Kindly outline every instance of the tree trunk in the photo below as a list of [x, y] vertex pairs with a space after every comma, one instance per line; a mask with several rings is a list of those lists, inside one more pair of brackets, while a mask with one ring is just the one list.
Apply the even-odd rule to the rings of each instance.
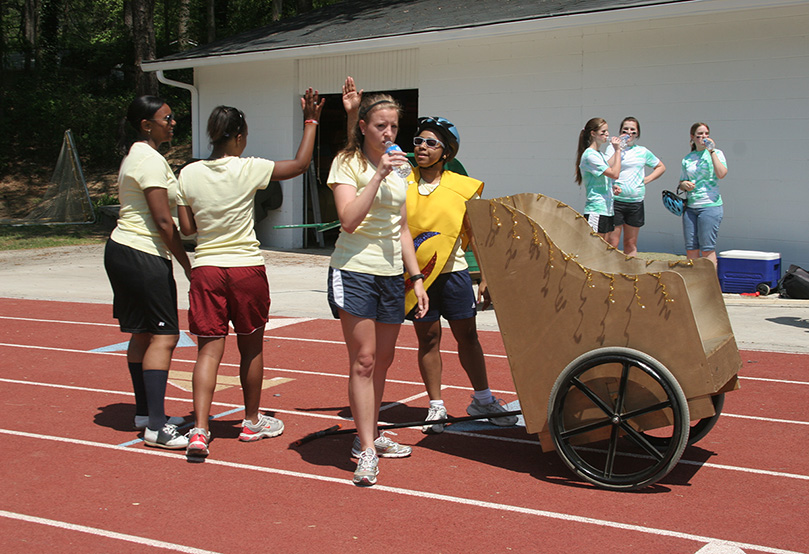
[[186, 50], [193, 46], [193, 44], [189, 35], [190, 23], [190, 0], [180, 0], [179, 4], [178, 25], [178, 46], [181, 51]]
[[23, 25], [24, 57], [24, 67], [26, 71], [30, 71], [34, 63], [36, 57], [37, 39], [39, 12], [39, 0], [25, 0], [23, 11]]
[[271, 15], [272, 21], [279, 21], [281, 18], [283, 7], [283, 0], [272, 0], [272, 8]]
[[144, 73], [141, 68], [142, 61], [155, 60], [156, 52], [156, 41], [154, 27], [154, 0], [131, 0], [132, 25], [134, 46], [134, 64], [136, 68], [136, 95], [158, 95], [158, 81], [154, 72]]

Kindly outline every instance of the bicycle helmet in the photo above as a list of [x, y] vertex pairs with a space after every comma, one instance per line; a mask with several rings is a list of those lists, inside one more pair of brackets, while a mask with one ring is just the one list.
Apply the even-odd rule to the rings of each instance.
[[419, 117], [417, 124], [416, 137], [424, 130], [429, 130], [437, 133], [441, 139], [445, 146], [444, 153], [445, 159], [443, 160], [445, 163], [450, 161], [456, 156], [459, 149], [460, 138], [457, 129], [451, 122], [444, 118], [432, 116], [430, 117]]
[[682, 216], [685, 210], [686, 204], [686, 199], [668, 190], [662, 190], [662, 200], [665, 207], [673, 214], [677, 216]]

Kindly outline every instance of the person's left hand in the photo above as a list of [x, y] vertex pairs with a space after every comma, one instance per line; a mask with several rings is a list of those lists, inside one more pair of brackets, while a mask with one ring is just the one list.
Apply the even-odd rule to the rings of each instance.
[[620, 195], [622, 191], [621, 187], [619, 185], [615, 184], [613, 186], [613, 194], [616, 195]]
[[304, 120], [314, 120], [319, 121], [322, 110], [325, 103], [325, 99], [320, 99], [318, 91], [314, 90], [310, 87], [305, 92], [301, 100], [301, 104], [304, 116]]
[[342, 88], [342, 100], [346, 113], [357, 113], [362, 99], [363, 90], [357, 91], [354, 80], [351, 76], [348, 76]]

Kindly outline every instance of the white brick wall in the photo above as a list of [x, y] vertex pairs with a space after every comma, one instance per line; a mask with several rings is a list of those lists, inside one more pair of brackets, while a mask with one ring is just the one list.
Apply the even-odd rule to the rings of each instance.
[[[460, 155], [470, 174], [485, 181], [487, 198], [528, 191], [545, 193], [582, 209], [584, 192], [573, 181], [577, 132], [590, 117], [606, 117], [614, 134], [623, 116], [634, 115], [641, 121], [642, 141], [666, 163], [668, 173], [648, 187], [646, 227], [641, 231], [639, 245], [642, 251], [684, 252], [679, 219], [663, 210], [659, 191], [677, 183], [681, 158], [689, 151], [689, 128], [694, 121], [706, 121], [729, 162], [729, 175], [721, 182], [726, 214], [720, 231], [719, 250], [736, 249], [780, 251], [784, 262], [809, 267], [809, 183], [809, 155], [805, 146], [809, 118], [809, 2], [784, 7], [573, 26], [521, 34], [428, 43], [417, 38], [410, 49], [203, 67], [196, 70], [204, 122], [213, 105], [227, 103], [245, 109], [251, 129], [248, 153], [278, 159], [293, 154], [300, 138], [300, 113], [291, 101], [303, 85], [313, 81], [322, 91], [339, 92], [344, 74], [352, 74], [363, 89], [419, 88], [419, 114], [442, 115], [456, 123], [463, 139]], [[298, 180], [285, 186], [285, 203], [280, 215], [260, 229], [261, 238], [276, 247], [300, 246], [289, 234], [268, 233], [270, 225], [298, 221], [303, 205]]]

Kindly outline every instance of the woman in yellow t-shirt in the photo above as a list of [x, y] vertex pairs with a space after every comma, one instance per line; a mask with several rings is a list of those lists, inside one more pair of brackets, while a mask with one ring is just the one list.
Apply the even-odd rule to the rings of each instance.
[[408, 228], [405, 203], [406, 183], [393, 169], [408, 163], [404, 153], [392, 151], [386, 143], [395, 141], [401, 108], [389, 95], [375, 95], [364, 99], [359, 109], [358, 120], [351, 128], [347, 146], [334, 159], [327, 182], [333, 191], [341, 228], [329, 268], [328, 298], [333, 314], [340, 319], [349, 357], [349, 402], [358, 432], [351, 451], [359, 461], [352, 481], [359, 486], [376, 484], [378, 470], [378, 457], [408, 457], [412, 449], [378, 433], [377, 424], [387, 371], [393, 360], [397, 337], [404, 318], [404, 269], [411, 275], [418, 299], [418, 316], [426, 311], [428, 301], [420, 277], [412, 239]]
[[117, 224], [106, 245], [104, 264], [114, 293], [113, 316], [118, 319], [121, 331], [132, 334], [126, 355], [135, 394], [136, 412], [134, 423], [137, 429], [144, 429], [144, 442], [151, 446], [173, 449], [186, 448], [188, 440], [177, 429], [176, 425], [184, 422], [183, 418], [167, 418], [164, 409], [164, 400], [171, 357], [179, 338], [176, 286], [173, 275], [171, 259], [173, 255], [189, 276], [190, 265], [175, 224], [177, 181], [168, 163], [158, 151], [159, 146], [171, 140], [176, 122], [170, 107], [160, 97], [140, 96], [130, 103], [125, 120], [121, 121], [119, 146], [125, 157], [121, 163], [118, 180], [118, 192], [121, 205]]
[[263, 343], [270, 303], [269, 289], [264, 262], [254, 230], [254, 203], [257, 190], [266, 188], [271, 180], [286, 180], [300, 175], [309, 167], [319, 118], [324, 102], [319, 100], [318, 92], [309, 88], [301, 99], [304, 122], [304, 131], [295, 159], [277, 162], [255, 157], [241, 157], [247, 145], [248, 127], [243, 113], [236, 108], [221, 106], [214, 109], [208, 120], [207, 132], [213, 149], [210, 158], [187, 165], [180, 173], [178, 202], [181, 231], [188, 235], [197, 234], [197, 244], [191, 274], [189, 320], [190, 331], [198, 337], [198, 355], [193, 374], [195, 426], [190, 432], [187, 453], [190, 458], [205, 458], [209, 453], [209, 415], [219, 367], [223, 355], [230, 320], [237, 337], [245, 412], [239, 440], [249, 442], [280, 435], [284, 429], [283, 421], [259, 412], [263, 379]]

